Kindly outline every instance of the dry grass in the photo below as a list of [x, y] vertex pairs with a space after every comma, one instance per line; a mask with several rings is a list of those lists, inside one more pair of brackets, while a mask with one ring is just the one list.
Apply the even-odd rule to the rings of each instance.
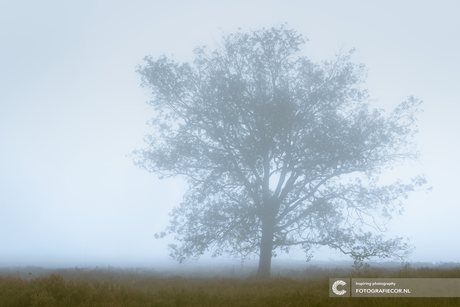
[[426, 267], [412, 268], [408, 263], [398, 268], [373, 267], [366, 265], [349, 269], [326, 269], [312, 266], [305, 270], [285, 270], [282, 276], [267, 280], [256, 280], [251, 278], [195, 277], [168, 276], [168, 272], [160, 273], [153, 271], [110, 269], [103, 270], [99, 269], [46, 270], [40, 268], [0, 269], [0, 306], [10, 307], [37, 306], [102, 306], [255, 306], [456, 306], [460, 306], [460, 298], [328, 298], [329, 277], [383, 277], [460, 278], [460, 267]]

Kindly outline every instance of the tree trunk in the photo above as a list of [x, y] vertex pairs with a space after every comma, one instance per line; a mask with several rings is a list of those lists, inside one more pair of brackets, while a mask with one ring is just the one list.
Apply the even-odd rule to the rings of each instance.
[[262, 235], [260, 249], [260, 254], [258, 270], [256, 276], [257, 278], [261, 279], [270, 278], [271, 264], [273, 244], [273, 227], [266, 224], [262, 224]]

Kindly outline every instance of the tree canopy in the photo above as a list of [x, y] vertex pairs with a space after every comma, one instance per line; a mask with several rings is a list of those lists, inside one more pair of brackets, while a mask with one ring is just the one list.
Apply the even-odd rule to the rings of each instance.
[[213, 256], [228, 254], [244, 258], [259, 255], [258, 277], [269, 277], [272, 257], [279, 251], [288, 251], [294, 246], [304, 250], [308, 259], [316, 247], [326, 246], [352, 256], [354, 260], [406, 256], [411, 247], [400, 238], [387, 239], [382, 235], [373, 233], [385, 230], [385, 221], [402, 210], [402, 203], [409, 193], [426, 183], [423, 176], [417, 176], [409, 184], [398, 181], [388, 185], [379, 184], [379, 175], [402, 161], [419, 157], [412, 139], [417, 132], [416, 117], [421, 101], [411, 96], [386, 116], [383, 110], [371, 109], [368, 92], [362, 86], [366, 76], [366, 67], [349, 62], [353, 51], [338, 54], [334, 60], [315, 63], [301, 53], [305, 39], [294, 30], [282, 27], [224, 35], [220, 44], [213, 50], [203, 47], [194, 48], [195, 59], [193, 63], [177, 63], [163, 55], [156, 59], [147, 56], [143, 66], [138, 66], [137, 71], [142, 77], [142, 85], [150, 89], [152, 98], [149, 104], [155, 108], [156, 115], [150, 122], [155, 132], [145, 138], [147, 148], [134, 151], [136, 164], [162, 177], [182, 176], [190, 185], [182, 203], [172, 211], [170, 225], [159, 237], [173, 232], [181, 245], [171, 245], [171, 256], [180, 261], [211, 251]]

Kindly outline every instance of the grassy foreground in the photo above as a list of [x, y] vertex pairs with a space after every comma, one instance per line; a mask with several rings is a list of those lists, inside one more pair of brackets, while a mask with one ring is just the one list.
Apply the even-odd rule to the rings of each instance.
[[[460, 266], [447, 268], [437, 267], [422, 267], [414, 269], [407, 264], [399, 268], [375, 268], [365, 265], [352, 270], [338, 269], [323, 269], [313, 266], [307, 269], [286, 271], [284, 275], [261, 281], [249, 278], [196, 277], [167, 276], [154, 272], [149, 273], [131, 270], [111, 269], [97, 269], [47, 270], [39, 268], [22, 268], [13, 273], [13, 269], [0, 269], [0, 306], [16, 307], [31, 306], [114, 306], [267, 306], [456, 306], [460, 306], [460, 298], [328, 298], [329, 277], [377, 277], [460, 278]], [[22, 277], [20, 275], [28, 271], [34, 271], [29, 274]]]

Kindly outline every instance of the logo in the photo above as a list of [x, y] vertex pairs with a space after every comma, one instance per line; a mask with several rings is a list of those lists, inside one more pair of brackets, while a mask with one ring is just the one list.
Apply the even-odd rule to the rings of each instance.
[[332, 286], [332, 291], [337, 295], [344, 295], [346, 292], [346, 290], [338, 290], [337, 287], [338, 285], [345, 286], [346, 284], [347, 283], [341, 280], [337, 280], [337, 282], [336, 280]]

